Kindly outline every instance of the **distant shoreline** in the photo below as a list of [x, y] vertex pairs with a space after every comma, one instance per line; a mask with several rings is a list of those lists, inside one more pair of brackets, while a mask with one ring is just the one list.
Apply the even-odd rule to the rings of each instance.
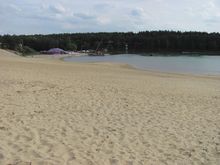
[[[138, 52], [140, 53], [134, 52], [130, 52], [127, 54], [137, 54], [149, 56], [186, 56], [184, 55], [193, 56], [200, 56], [207, 55], [220, 56], [220, 52], [193, 52], [185, 51], [187, 52], [182, 51], [184, 52]], [[124, 54], [123, 52], [122, 54]]]
[[[127, 54], [136, 54], [148, 56], [186, 56], [184, 55], [193, 56], [200, 56], [207, 55], [220, 56], [220, 52], [189, 52], [185, 51], [187, 52], [127, 52], [129, 53], [121, 52], [112, 52], [108, 53], [108, 55], [112, 55]], [[88, 53], [84, 53], [76, 52], [73, 54], [56, 54], [50, 55], [40, 54], [36, 54], [26, 55], [26, 56], [43, 57], [61, 58], [64, 57], [84, 56], [88, 56]]]

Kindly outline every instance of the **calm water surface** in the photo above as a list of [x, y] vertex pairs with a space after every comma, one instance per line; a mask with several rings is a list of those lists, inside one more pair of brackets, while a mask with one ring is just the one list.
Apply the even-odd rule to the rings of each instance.
[[91, 56], [73, 57], [69, 57], [64, 59], [64, 61], [77, 62], [106, 62], [125, 63], [129, 64], [139, 69], [167, 72], [179, 73], [196, 74], [216, 75], [220, 75], [220, 56], [147, 56], [124, 54], [120, 54], [122, 55], [111, 55], [100, 57], [102, 56]]

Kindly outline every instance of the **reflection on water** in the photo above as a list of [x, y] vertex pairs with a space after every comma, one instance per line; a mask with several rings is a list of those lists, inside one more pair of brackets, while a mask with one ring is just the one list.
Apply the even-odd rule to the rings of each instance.
[[182, 73], [201, 74], [220, 75], [220, 56], [144, 56], [136, 55], [122, 54], [120, 55], [115, 55], [101, 56], [103, 57], [98, 56], [94, 56], [70, 57], [64, 59], [64, 61], [79, 62], [107, 62], [126, 63], [140, 69], [159, 71], [167, 72]]

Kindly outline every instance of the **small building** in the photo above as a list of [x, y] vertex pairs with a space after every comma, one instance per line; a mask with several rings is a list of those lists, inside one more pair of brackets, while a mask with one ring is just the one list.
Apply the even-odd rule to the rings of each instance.
[[42, 54], [67, 54], [69, 53], [63, 50], [64, 49], [56, 48], [52, 48], [47, 51], [41, 51]]

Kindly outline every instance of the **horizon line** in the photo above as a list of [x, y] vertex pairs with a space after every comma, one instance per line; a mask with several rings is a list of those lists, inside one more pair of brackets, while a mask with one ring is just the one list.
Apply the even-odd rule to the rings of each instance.
[[212, 31], [214, 32], [192, 30], [193, 31], [189, 30], [184, 30], [186, 31], [182, 30], [146, 30], [144, 31], [137, 31], [139, 32], [131, 31], [113, 31], [111, 32], [107, 31], [91, 32], [65, 32], [49, 33], [41, 33], [25, 34], [14, 34], [10, 33], [0, 34], [0, 36], [7, 36], [5, 35], [14, 36], [21, 36], [25, 35], [23, 36], [38, 35], [51, 35], [68, 34], [92, 34], [109, 33], [132, 33], [137, 34], [143, 32], [172, 32], [189, 33], [199, 33], [216, 34], [220, 34], [220, 32], [218, 32]]

